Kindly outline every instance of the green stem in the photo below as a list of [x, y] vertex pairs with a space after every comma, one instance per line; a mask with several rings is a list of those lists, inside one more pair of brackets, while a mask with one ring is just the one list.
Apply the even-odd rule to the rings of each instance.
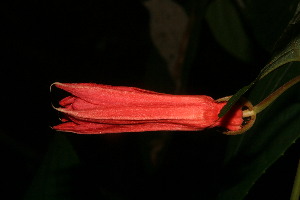
[[255, 112], [257, 114], [263, 110], [268, 106], [275, 100], [284, 92], [291, 87], [297, 83], [300, 82], [300, 76], [298, 76], [294, 78], [293, 79], [286, 83], [275, 91], [262, 101], [253, 108], [253, 109]]
[[298, 165], [298, 166], [296, 174], [294, 183], [292, 191], [290, 200], [298, 200], [300, 195], [300, 159]]

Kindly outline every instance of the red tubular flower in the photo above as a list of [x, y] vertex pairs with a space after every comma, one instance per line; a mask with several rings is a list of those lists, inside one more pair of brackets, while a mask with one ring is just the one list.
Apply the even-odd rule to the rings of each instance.
[[55, 86], [72, 94], [59, 102], [61, 107], [56, 109], [64, 114], [61, 124], [54, 126], [53, 129], [60, 131], [72, 132], [82, 134], [98, 134], [128, 132], [162, 131], [190, 131], [201, 130], [218, 126], [223, 127], [230, 131], [235, 131], [240, 130], [243, 122], [242, 113], [242, 109], [236, 109], [219, 120], [218, 114], [222, 108], [226, 103], [218, 103], [210, 97], [202, 95], [197, 96], [193, 95], [174, 95], [158, 93], [137, 88], [132, 87], [112, 86], [89, 83], [54, 83]]

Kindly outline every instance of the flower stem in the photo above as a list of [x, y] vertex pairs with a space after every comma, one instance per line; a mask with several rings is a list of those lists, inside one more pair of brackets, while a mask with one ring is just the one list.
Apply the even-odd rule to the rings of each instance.
[[253, 108], [253, 109], [255, 112], [257, 114], [263, 110], [268, 106], [275, 100], [284, 92], [291, 87], [297, 83], [300, 82], [300, 76], [298, 76], [294, 78], [293, 79], [286, 83], [275, 91], [262, 101]]
[[298, 165], [298, 166], [296, 174], [294, 183], [292, 191], [290, 200], [298, 200], [300, 195], [300, 159]]
[[251, 110], [247, 110], [243, 111], [243, 117], [245, 118], [246, 117], [250, 117], [254, 115], [256, 115], [255, 111]]

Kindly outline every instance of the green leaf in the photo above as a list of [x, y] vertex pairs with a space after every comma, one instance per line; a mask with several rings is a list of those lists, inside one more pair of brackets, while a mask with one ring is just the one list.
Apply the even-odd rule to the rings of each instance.
[[27, 192], [24, 199], [27, 200], [60, 200], [74, 199], [74, 188], [72, 188], [73, 183], [75, 175], [73, 170], [79, 165], [79, 160], [73, 148], [65, 136], [61, 135], [55, 135], [52, 142], [50, 144], [49, 149], [45, 156], [44, 161], [43, 161], [34, 178], [32, 183]]
[[251, 48], [251, 43], [245, 31], [242, 23], [241, 18], [238, 13], [231, 0], [217, 0], [212, 2], [208, 8], [206, 16], [207, 21], [212, 32], [215, 38], [221, 46], [225, 49], [231, 54], [241, 60], [246, 61], [250, 61], [252, 57]]
[[251, 83], [247, 86], [244, 87], [240, 90], [234, 95], [232, 97], [220, 112], [219, 117], [224, 116], [239, 99], [242, 95], [248, 91], [252, 86], [256, 84], [257, 81], [263, 78], [270, 73], [275, 70], [289, 62], [300, 61], [300, 19], [299, 15], [300, 9], [297, 9], [293, 19], [292, 18], [284, 33], [280, 39], [277, 43], [279, 47], [277, 47], [277, 52], [271, 60], [261, 71], [257, 78]]
[[224, 107], [223, 107], [218, 116], [221, 118], [222, 117], [228, 112], [231, 108], [241, 97], [241, 96], [249, 90], [255, 82], [252, 82], [252, 83], [246, 86], [245, 86], [239, 90], [236, 94], [232, 96]]
[[[299, 84], [291, 88], [280, 96], [272, 105], [257, 116], [257, 120], [253, 128], [244, 134], [232, 137], [229, 140], [225, 161], [224, 184], [218, 199], [243, 199], [249, 191], [258, 178], [300, 137], [300, 92], [299, 94], [300, 86]], [[271, 92], [279, 86], [286, 82], [296, 75], [300, 73], [300, 63], [294, 63], [289, 67], [281, 68], [270, 76], [267, 77], [263, 80], [258, 82], [251, 92], [249, 98], [254, 101], [261, 98], [265, 94], [261, 91]]]
[[[300, 34], [299, 35], [289, 43], [285, 49], [280, 52], [272, 59], [270, 63], [265, 66], [258, 77], [258, 79], [261, 79], [267, 75], [271, 72], [282, 66], [287, 63], [295, 61], [300, 61]], [[299, 32], [297, 33], [300, 33], [300, 30], [299, 28]]]
[[[231, 177], [239, 177], [238, 183], [232, 183], [220, 193], [220, 199], [243, 199], [246, 195], [257, 179], [287, 150], [289, 146], [293, 144], [299, 137], [300, 123], [299, 125], [300, 117], [300, 104], [289, 107], [285, 110], [273, 121], [271, 126], [267, 126], [263, 131], [259, 131], [260, 134], [267, 134], [267, 136], [265, 137], [245, 138], [244, 144], [246, 143], [249, 145], [243, 145], [243, 147], [248, 147], [249, 149], [243, 153], [239, 153], [236, 158], [231, 162], [234, 163], [237, 158], [242, 160], [243, 164], [236, 165], [234, 166], [230, 165], [231, 169], [226, 176], [226, 180], [230, 180]], [[251, 139], [253, 143], [254, 142], [259, 142], [255, 145], [250, 145]], [[290, 127], [287, 129], [284, 127]]]

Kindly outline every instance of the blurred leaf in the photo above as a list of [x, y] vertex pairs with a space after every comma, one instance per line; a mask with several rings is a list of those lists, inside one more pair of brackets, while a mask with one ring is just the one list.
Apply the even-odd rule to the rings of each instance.
[[205, 17], [206, 11], [209, 5], [210, 1], [210, 0], [192, 0], [188, 1], [181, 1], [185, 3], [183, 6], [187, 12], [189, 16], [189, 22], [188, 27], [186, 32], [187, 36], [186, 47], [185, 52], [182, 52], [181, 58], [184, 58], [182, 65], [181, 81], [182, 83], [178, 90], [179, 93], [184, 92], [187, 86], [190, 72], [191, 74], [191, 69], [198, 55], [199, 50], [201, 47], [200, 38], [202, 35], [202, 27], [203, 29], [202, 23]]
[[74, 188], [71, 186], [74, 185], [74, 170], [79, 163], [79, 160], [73, 148], [65, 136], [61, 135], [55, 135], [52, 142], [50, 144], [49, 149], [45, 156], [44, 160], [38, 170], [35, 176], [31, 185], [26, 193], [25, 200], [60, 200], [74, 199]]
[[245, 0], [241, 1], [235, 0], [236, 4], [243, 16], [245, 21], [247, 22], [247, 27], [250, 31], [253, 38], [257, 42], [259, 46], [263, 47], [266, 51], [271, 52], [274, 50], [274, 44], [282, 34], [290, 20], [295, 12], [299, 0], [288, 0], [290, 1], [282, 0]]
[[[298, 84], [288, 90], [276, 101], [272, 105], [257, 116], [257, 120], [253, 128], [244, 134], [232, 137], [229, 140], [228, 148], [226, 154], [225, 163], [224, 184], [218, 199], [243, 199], [256, 181], [265, 171], [269, 167], [300, 137], [300, 92], [299, 94], [300, 85]], [[261, 99], [265, 92], [270, 93], [279, 86], [286, 82], [296, 75], [300, 73], [300, 63], [294, 63], [289, 67], [282, 68], [258, 83], [253, 89], [249, 97], [253, 101], [256, 99]]]
[[[184, 33], [186, 32], [188, 21], [188, 17], [184, 9], [179, 5], [171, 0], [150, 0], [143, 3], [149, 11], [150, 15], [150, 30], [151, 38], [155, 46], [162, 57], [166, 62], [171, 76], [176, 84], [180, 84], [181, 66], [177, 66], [177, 62], [179, 55], [182, 42], [184, 38]], [[176, 24], [176, 26], [173, 25]]]
[[242, 24], [241, 19], [236, 9], [230, 0], [214, 0], [208, 8], [206, 16], [207, 21], [214, 36], [220, 45], [222, 46], [230, 53], [234, 56], [244, 61], [250, 61], [252, 56], [251, 53], [251, 44], [245, 31]]
[[224, 116], [230, 109], [239, 99], [242, 95], [246, 92], [259, 80], [278, 68], [285, 65], [287, 63], [295, 61], [300, 61], [300, 20], [299, 16], [300, 12], [300, 9], [297, 9], [296, 12], [291, 20], [284, 33], [276, 44], [280, 44], [276, 53], [271, 60], [261, 71], [257, 78], [250, 84], [246, 86], [241, 89], [229, 100], [227, 105], [220, 111], [219, 117]]
[[[196, 0], [183, 1], [163, 0], [153, 0], [151, 1], [146, 1], [144, 4], [148, 9], [150, 13], [150, 26], [151, 38], [155, 46], [155, 50], [154, 53], [150, 53], [149, 60], [150, 60], [145, 82], [150, 83], [151, 87], [155, 90], [160, 87], [164, 89], [169, 86], [172, 80], [175, 87], [175, 93], [180, 93], [184, 92], [187, 82], [189, 71], [195, 60], [199, 46], [199, 42], [198, 41], [201, 34], [201, 24], [204, 18], [210, 0], [204, 0], [200, 1]], [[153, 77], [161, 77], [158, 79], [153, 79]], [[157, 52], [161, 56], [158, 58]], [[170, 74], [168, 78], [166, 72]], [[153, 85], [158, 86], [156, 89]], [[165, 67], [169, 69], [165, 71]], [[174, 92], [174, 90], [166, 92]]]

